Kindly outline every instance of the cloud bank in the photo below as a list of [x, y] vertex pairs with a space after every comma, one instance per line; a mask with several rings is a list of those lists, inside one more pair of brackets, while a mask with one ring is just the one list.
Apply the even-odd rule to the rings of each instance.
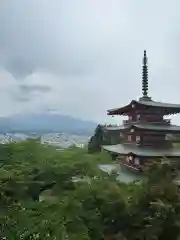
[[[137, 99], [141, 94], [141, 69], [143, 50], [147, 49], [149, 61], [149, 94], [156, 100], [180, 103], [179, 90], [180, 85], [179, 78], [179, 61], [180, 17], [179, 12], [180, 4], [178, 0], [167, 1], [143, 0], [136, 1], [132, 0], [65, 0], [11, 0], [0, 3], [0, 102], [1, 116], [32, 111], [43, 111], [51, 109], [85, 119], [104, 121], [107, 109], [120, 106], [129, 102], [132, 98]], [[173, 119], [177, 122], [178, 118]]]

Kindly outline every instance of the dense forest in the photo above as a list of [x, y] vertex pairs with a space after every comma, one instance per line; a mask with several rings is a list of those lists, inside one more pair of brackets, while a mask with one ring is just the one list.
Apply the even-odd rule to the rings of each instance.
[[37, 140], [29, 140], [17, 143], [12, 143], [5, 145], [1, 145], [0, 154], [0, 228], [0, 239], [7, 239], [14, 240], [25, 239], [90, 240], [101, 240], [105, 239], [112, 240], [172, 240], [179, 239], [180, 235], [180, 205], [178, 188], [173, 181], [176, 176], [176, 171], [173, 170], [169, 162], [164, 162], [161, 164], [153, 164], [147, 167], [146, 173], [146, 179], [142, 182], [136, 182], [128, 184], [122, 183], [116, 180], [117, 173], [108, 174], [103, 172], [98, 168], [98, 164], [107, 163], [111, 162], [110, 157], [104, 153], [88, 154], [87, 149], [70, 148], [65, 150], [57, 150], [52, 147], [39, 144]]

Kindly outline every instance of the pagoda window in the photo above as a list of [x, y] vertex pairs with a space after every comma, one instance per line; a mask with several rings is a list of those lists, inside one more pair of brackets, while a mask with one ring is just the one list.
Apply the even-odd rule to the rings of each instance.
[[123, 133], [121, 131], [120, 133], [120, 137], [123, 137]]
[[128, 135], [128, 141], [132, 141], [132, 135]]
[[140, 118], [140, 114], [138, 114], [137, 117], [137, 121], [139, 121], [141, 117]]
[[138, 166], [140, 165], [140, 161], [138, 157], [135, 157], [134, 162], [135, 165]]
[[152, 145], [156, 144], [160, 145], [164, 144], [165, 140], [165, 136], [163, 135], [144, 135], [143, 138], [143, 144], [148, 145]]
[[140, 136], [136, 136], [136, 142], [140, 142], [141, 139]]
[[172, 134], [166, 134], [165, 136], [165, 140], [170, 140], [172, 138]]
[[129, 163], [132, 164], [133, 162], [133, 157], [131, 156], [129, 156]]

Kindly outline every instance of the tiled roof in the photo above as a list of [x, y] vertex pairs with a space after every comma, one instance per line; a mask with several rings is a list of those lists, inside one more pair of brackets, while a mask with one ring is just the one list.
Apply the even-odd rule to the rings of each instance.
[[137, 100], [132, 100], [128, 105], [124, 106], [118, 108], [110, 109], [107, 111], [109, 115], [118, 114], [125, 114], [128, 110], [129, 112], [129, 107], [133, 104], [137, 104], [145, 106], [154, 107], [163, 109], [165, 113], [169, 114], [174, 113], [179, 113], [180, 111], [180, 104], [166, 103], [162, 102], [158, 102], [151, 100], [147, 101], [143, 100], [135, 101]]
[[159, 124], [135, 124], [131, 126], [134, 126], [140, 129], [152, 130], [157, 131], [162, 131], [173, 132], [177, 132], [179, 131], [180, 133], [180, 126], [172, 125], [167, 125], [163, 124], [165, 125], [161, 124], [163, 125]]
[[145, 101], [139, 100], [141, 101], [136, 101], [137, 103], [147, 106], [157, 107], [168, 108], [180, 108], [180, 104], [176, 104], [170, 103], [161, 102], [151, 101], [153, 100], [149, 101]]
[[137, 123], [128, 125], [114, 126], [110, 126], [104, 127], [105, 130], [110, 131], [115, 131], [127, 129], [132, 128], [134, 126], [136, 128], [147, 130], [159, 131], [176, 132], [180, 132], [180, 126], [173, 125], [157, 124], [143, 123], [145, 124], [141, 123]]
[[151, 157], [164, 157], [162, 156], [169, 157], [180, 157], [180, 149], [172, 148], [173, 149], [168, 149], [162, 150], [164, 149], [158, 149], [151, 147], [141, 147], [134, 145], [133, 146], [129, 144], [128, 146], [124, 144], [116, 144], [118, 145], [114, 145], [102, 146], [103, 149], [107, 151], [115, 153], [124, 155], [128, 155], [128, 154], [132, 153], [138, 156]]
[[118, 126], [109, 126], [105, 127], [104, 126], [105, 130], [110, 131], [115, 131], [122, 130], [126, 128], [125, 125], [122, 125]]

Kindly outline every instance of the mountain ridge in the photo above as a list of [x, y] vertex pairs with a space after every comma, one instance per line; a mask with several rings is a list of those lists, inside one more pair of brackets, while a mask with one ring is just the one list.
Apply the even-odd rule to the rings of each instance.
[[97, 123], [90, 121], [84, 120], [71, 116], [58, 113], [30, 113], [26, 114], [19, 114], [6, 117], [1, 117], [0, 120], [0, 132], [2, 133], [13, 132], [36, 132], [38, 133], [43, 132], [41, 133], [48, 132], [61, 132], [88, 135], [92, 134], [97, 125]]

